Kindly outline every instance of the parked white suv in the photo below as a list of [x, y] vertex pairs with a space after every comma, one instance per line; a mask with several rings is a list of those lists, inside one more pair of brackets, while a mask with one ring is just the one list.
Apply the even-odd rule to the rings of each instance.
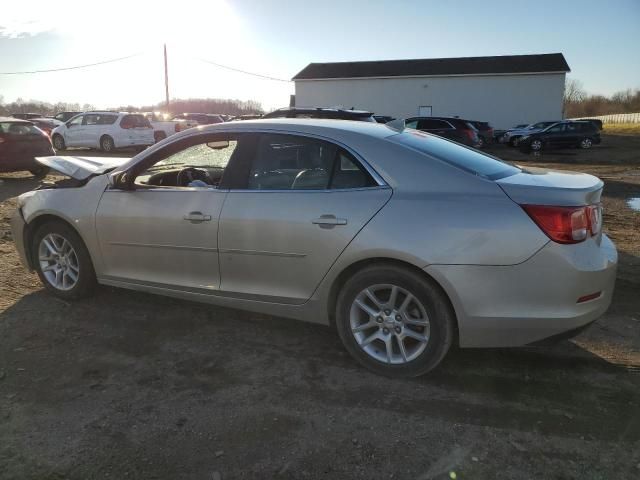
[[106, 152], [110, 152], [117, 148], [130, 147], [142, 147], [154, 144], [154, 130], [147, 118], [140, 114], [124, 112], [101, 112], [96, 111], [82, 113], [72, 118], [52, 131], [52, 142], [56, 150], [63, 150], [69, 147], [81, 147], [98, 148]]
[[141, 112], [150, 122], [154, 131], [154, 138], [156, 142], [160, 141], [175, 133], [177, 133], [190, 128], [198, 126], [197, 122], [192, 120], [175, 118], [172, 120], [170, 115], [159, 112]]

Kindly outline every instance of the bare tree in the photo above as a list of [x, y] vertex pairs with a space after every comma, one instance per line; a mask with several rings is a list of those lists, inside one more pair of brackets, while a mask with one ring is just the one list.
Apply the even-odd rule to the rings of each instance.
[[563, 102], [563, 114], [565, 117], [570, 116], [574, 106], [584, 101], [586, 94], [580, 81], [575, 79], [566, 79]]

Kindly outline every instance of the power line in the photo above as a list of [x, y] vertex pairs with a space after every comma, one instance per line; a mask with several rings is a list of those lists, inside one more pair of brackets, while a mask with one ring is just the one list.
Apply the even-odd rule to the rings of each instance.
[[247, 71], [232, 67], [224, 65], [211, 61], [200, 58], [195, 58], [199, 61], [232, 71], [249, 75], [265, 79], [282, 82], [290, 83], [291, 81], [289, 80], [278, 78], [256, 73]]
[[57, 68], [53, 69], [39, 70], [30, 71], [10, 72], [0, 72], [0, 75], [14, 75], [31, 74], [63, 71], [79, 69], [91, 67], [120, 61], [132, 58], [141, 55], [142, 51], [138, 53], [134, 54], [123, 57], [103, 61], [94, 63], [76, 66]]

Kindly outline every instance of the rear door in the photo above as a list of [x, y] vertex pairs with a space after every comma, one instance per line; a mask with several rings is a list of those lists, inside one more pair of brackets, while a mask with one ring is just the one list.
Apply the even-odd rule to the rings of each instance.
[[256, 152], [249, 164], [244, 166], [236, 184], [232, 186], [221, 213], [219, 239], [221, 279], [221, 289], [228, 294], [245, 298], [283, 303], [301, 304], [309, 299], [333, 263], [360, 230], [390, 198], [392, 191], [358, 159], [344, 148], [316, 138], [298, 135], [265, 133], [258, 135]]

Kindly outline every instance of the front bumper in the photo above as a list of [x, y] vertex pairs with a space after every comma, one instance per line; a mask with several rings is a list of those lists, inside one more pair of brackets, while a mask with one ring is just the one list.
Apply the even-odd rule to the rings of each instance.
[[[576, 245], [562, 245], [550, 242], [532, 257], [521, 264], [510, 266], [450, 265], [431, 265], [424, 270], [436, 279], [448, 294], [453, 304], [458, 320], [460, 347], [508, 347], [523, 346], [582, 327], [594, 321], [604, 314], [610, 305], [615, 283], [617, 264], [617, 254], [614, 244], [603, 234], [600, 244], [593, 238]], [[596, 292], [602, 292], [598, 298], [577, 304], [579, 298]]]
[[24, 242], [24, 238], [26, 223], [19, 208], [14, 213], [11, 219], [11, 228], [13, 240], [21, 262], [31, 272], [32, 268], [28, 259], [26, 247]]

